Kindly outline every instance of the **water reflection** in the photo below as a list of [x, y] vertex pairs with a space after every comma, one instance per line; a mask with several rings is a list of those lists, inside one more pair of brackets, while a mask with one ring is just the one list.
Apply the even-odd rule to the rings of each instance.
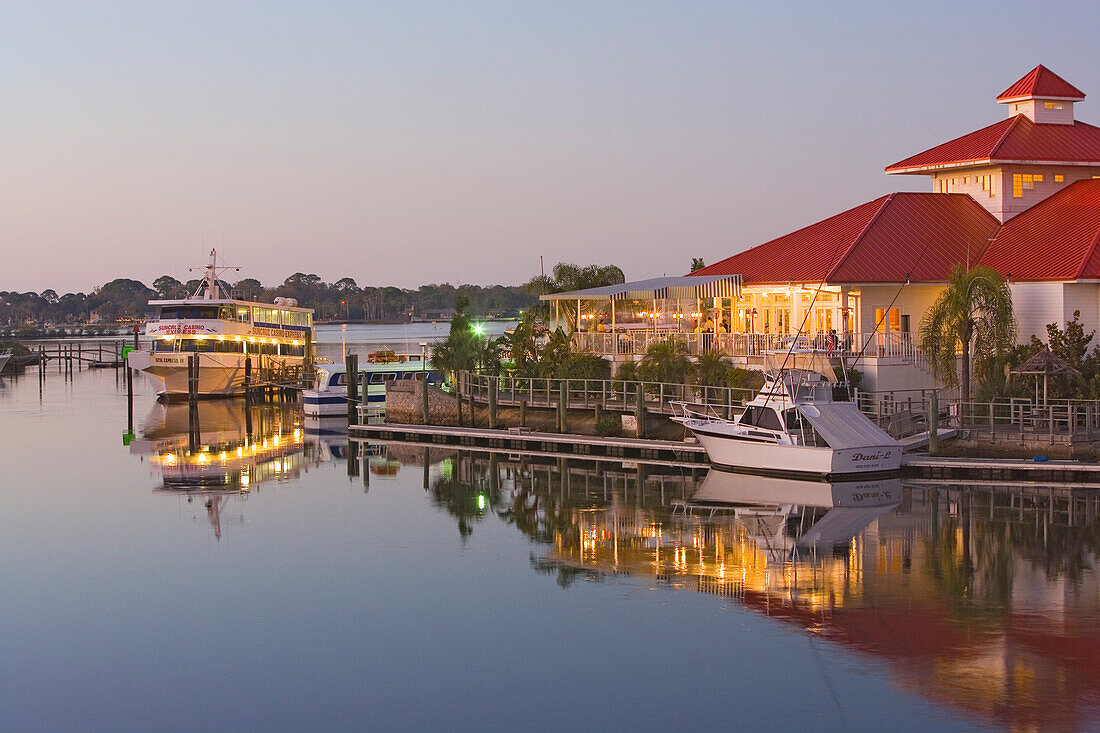
[[1096, 704], [1100, 680], [1100, 585], [1097, 574], [1100, 533], [1098, 493], [1029, 486], [951, 486], [893, 481], [836, 485], [684, 470], [465, 452], [448, 460], [427, 489], [433, 502], [453, 516], [464, 539], [490, 518], [502, 519], [544, 547], [532, 553], [532, 567], [567, 588], [578, 580], [616, 583], [631, 577], [661, 587], [712, 594], [858, 654], [886, 662], [896, 685], [964, 713], [1021, 727], [1076, 727]]

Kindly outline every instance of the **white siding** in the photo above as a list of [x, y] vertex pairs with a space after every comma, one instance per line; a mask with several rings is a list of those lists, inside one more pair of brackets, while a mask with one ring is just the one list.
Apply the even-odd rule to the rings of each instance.
[[1100, 285], [1088, 283], [1065, 283], [1063, 291], [1063, 306], [1062, 319], [1063, 323], [1071, 320], [1075, 311], [1080, 311], [1080, 320], [1084, 328], [1085, 334], [1095, 331], [1100, 331]]
[[1024, 343], [1029, 341], [1031, 336], [1035, 335], [1045, 340], [1046, 334], [1046, 325], [1050, 323], [1060, 323], [1064, 320], [1063, 297], [1063, 287], [1066, 283], [1056, 282], [1011, 282], [1010, 286], [1018, 328], [1017, 342]]

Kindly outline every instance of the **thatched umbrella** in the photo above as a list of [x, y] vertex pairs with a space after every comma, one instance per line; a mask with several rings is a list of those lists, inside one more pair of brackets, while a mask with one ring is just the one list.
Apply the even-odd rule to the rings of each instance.
[[1049, 377], [1053, 375], [1057, 376], [1080, 375], [1079, 371], [1071, 366], [1067, 362], [1051, 352], [1048, 347], [1044, 347], [1041, 351], [1031, 357], [1010, 372], [1014, 374], [1042, 375], [1044, 379], [1043, 386], [1043, 404], [1047, 403]]

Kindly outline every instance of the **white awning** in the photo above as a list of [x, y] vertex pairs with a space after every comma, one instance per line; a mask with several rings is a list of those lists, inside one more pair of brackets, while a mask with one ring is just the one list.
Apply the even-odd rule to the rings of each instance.
[[742, 290], [742, 279], [740, 275], [712, 275], [708, 276], [687, 276], [654, 278], [600, 287], [560, 293], [546, 294], [539, 296], [543, 300], [624, 300], [681, 299], [740, 298]]

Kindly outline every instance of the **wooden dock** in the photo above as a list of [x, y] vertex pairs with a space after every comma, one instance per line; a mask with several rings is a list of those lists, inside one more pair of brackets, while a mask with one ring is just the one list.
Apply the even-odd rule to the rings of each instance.
[[[447, 446], [461, 449], [518, 452], [534, 455], [617, 461], [635, 461], [683, 467], [700, 467], [710, 464], [705, 451], [699, 443], [528, 431], [522, 429], [500, 430], [474, 428], [378, 423], [351, 425], [348, 433], [353, 439], [392, 441], [429, 446]], [[1024, 459], [941, 457], [909, 452], [903, 459], [903, 478], [936, 481], [940, 483], [999, 482], [1057, 484], [1072, 488], [1100, 488], [1100, 463], [1056, 460], [1040, 461]]]
[[700, 444], [683, 442], [536, 432], [521, 430], [496, 430], [473, 428], [391, 424], [383, 422], [348, 426], [351, 438], [397, 441], [434, 446], [449, 446], [467, 449], [482, 449], [614, 461], [634, 461], [688, 467], [700, 467], [708, 464], [706, 453]]

